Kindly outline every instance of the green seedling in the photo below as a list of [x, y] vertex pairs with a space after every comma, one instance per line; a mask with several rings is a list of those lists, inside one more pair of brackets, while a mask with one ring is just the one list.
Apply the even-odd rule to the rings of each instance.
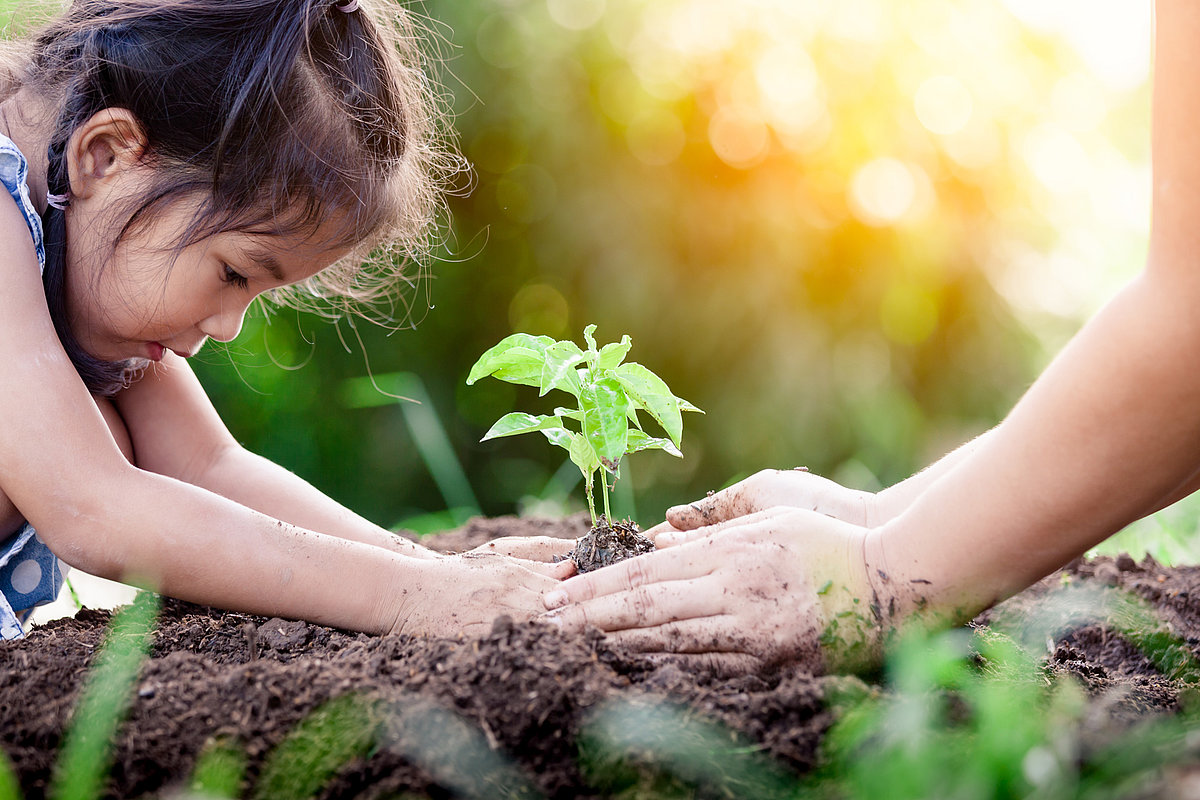
[[[484, 353], [472, 368], [467, 379], [468, 386], [488, 375], [507, 382], [538, 387], [542, 397], [552, 390], [561, 390], [575, 397], [575, 408], [558, 407], [549, 415], [533, 415], [521, 412], [508, 413], [494, 424], [481, 441], [539, 431], [553, 444], [563, 448], [582, 473], [593, 526], [597, 521], [593, 489], [596, 473], [600, 472], [604, 514], [610, 521], [608, 473], [615, 485], [623, 456], [642, 450], [658, 449], [681, 458], [682, 412], [701, 410], [673, 394], [663, 380], [641, 364], [624, 360], [632, 344], [627, 334], [618, 342], [598, 347], [594, 338], [595, 325], [588, 325], [583, 332], [588, 349], [583, 351], [573, 342], [522, 333], [512, 334]], [[667, 433], [665, 438], [651, 436], [644, 431], [638, 413], [645, 412]]]

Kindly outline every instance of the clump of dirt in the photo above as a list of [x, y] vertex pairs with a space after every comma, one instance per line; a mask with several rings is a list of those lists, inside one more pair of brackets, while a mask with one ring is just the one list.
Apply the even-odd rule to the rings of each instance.
[[[486, 636], [443, 638], [362, 635], [311, 624], [220, 611], [167, 599], [149, 656], [138, 677], [128, 717], [115, 742], [107, 798], [162, 797], [185, 785], [204, 749], [222, 741], [240, 749], [246, 764], [241, 796], [269, 795], [271, 756], [305, 720], [334, 700], [360, 698], [363, 712], [343, 738], [373, 742], [340, 765], [316, 796], [323, 798], [534, 796], [574, 798], [657, 795], [631, 789], [654, 771], [635, 744], [615, 753], [642, 773], [612, 761], [613, 753], [595, 755], [597, 719], [635, 730], [640, 711], [674, 709], [663, 735], [674, 744], [690, 735], [684, 722], [705, 721], [720, 724], [733, 751], [754, 752], [790, 774], [802, 775], [820, 764], [822, 739], [835, 718], [839, 695], [887, 691], [851, 678], [814, 676], [803, 662], [729, 680], [699, 665], [632, 652], [595, 631], [570, 636], [548, 626], [498, 618]], [[87, 611], [35, 628], [25, 640], [0, 643], [0, 747], [15, 767], [25, 797], [44, 797], [69, 719], [111, 617], [107, 612]], [[1188, 684], [1157, 667], [1110, 618], [1066, 616], [1043, 641], [1046, 670], [1077, 676], [1103, 718], [1136, 721], [1177, 709]], [[1149, 603], [1194, 659], [1200, 650], [1200, 567], [1166, 569], [1153, 561], [1125, 558], [1076, 562], [974, 622], [999, 625], [1001, 616], [1025, 623], [1045, 614], [1046, 605], [1066, 585], [1106, 593], [1123, 589]], [[588, 523], [576, 517], [557, 521], [477, 520], [452, 534], [423, 541], [446, 552], [469, 549], [492, 537], [537, 534], [576, 539]], [[708, 797], [722, 791], [701, 786], [672, 796]], [[763, 796], [751, 788], [730, 796]]]
[[648, 537], [644, 536], [636, 523], [628, 519], [612, 522], [602, 515], [594, 526], [577, 542], [576, 546], [568, 555], [574, 562], [579, 573], [584, 573], [607, 566], [632, 557], [651, 552], [655, 549], [655, 545]]

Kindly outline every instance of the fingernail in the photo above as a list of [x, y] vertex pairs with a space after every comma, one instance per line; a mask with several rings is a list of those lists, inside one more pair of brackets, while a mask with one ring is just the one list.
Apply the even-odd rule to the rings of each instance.
[[566, 605], [568, 598], [566, 593], [561, 590], [556, 590], [546, 594], [543, 599], [544, 604], [547, 609], [555, 609]]

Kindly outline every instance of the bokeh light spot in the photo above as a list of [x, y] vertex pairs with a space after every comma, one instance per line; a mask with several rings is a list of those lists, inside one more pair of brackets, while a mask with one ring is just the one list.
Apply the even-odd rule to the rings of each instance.
[[518, 19], [502, 13], [498, 13], [490, 16], [479, 25], [476, 34], [476, 44], [480, 56], [490, 65], [500, 68], [512, 68], [520, 66], [526, 57], [526, 52], [520, 32], [517, 28]]
[[923, 82], [916, 92], [914, 99], [914, 109], [921, 124], [936, 135], [951, 135], [957, 133], [967, 125], [973, 111], [973, 101], [969, 91], [960, 80], [952, 76], [933, 76]]
[[917, 198], [917, 184], [913, 174], [905, 163], [893, 158], [884, 157], [869, 162], [858, 169], [851, 180], [850, 195], [852, 210], [861, 221], [871, 226], [887, 226], [899, 221], [912, 207]]
[[594, 25], [603, 17], [606, 5], [605, 0], [547, 0], [548, 11], [552, 19], [562, 27], [571, 30], [584, 30]]
[[513, 169], [496, 183], [496, 197], [498, 206], [509, 218], [522, 223], [534, 222], [546, 216], [554, 206], [557, 194], [557, 187], [552, 177], [543, 169], [535, 165], [526, 164]]
[[509, 319], [512, 330], [539, 335], [546, 335], [558, 338], [568, 334], [568, 303], [560, 292], [549, 284], [537, 283], [524, 286], [514, 296], [509, 307]]
[[710, 120], [709, 129], [709, 138], [714, 151], [718, 157], [731, 166], [744, 169], [754, 166], [766, 156], [770, 142], [770, 134], [764, 122], [749, 109], [725, 106], [719, 109]]
[[936, 329], [939, 317], [937, 303], [927, 290], [911, 284], [898, 284], [889, 288], [883, 296], [880, 307], [880, 321], [884, 334], [891, 340], [898, 344], [910, 346], [919, 344], [926, 340]]
[[1087, 154], [1077, 138], [1069, 131], [1057, 123], [1043, 123], [1030, 130], [1025, 136], [1021, 144], [1022, 157], [1040, 182], [1053, 193], [1063, 194], [1076, 190], [1086, 181], [1091, 169]]
[[634, 120], [626, 131], [626, 138], [630, 150], [637, 159], [648, 165], [657, 166], [669, 164], [679, 157], [686, 143], [686, 136], [682, 125], [675, 115], [667, 111], [659, 110], [644, 113]]

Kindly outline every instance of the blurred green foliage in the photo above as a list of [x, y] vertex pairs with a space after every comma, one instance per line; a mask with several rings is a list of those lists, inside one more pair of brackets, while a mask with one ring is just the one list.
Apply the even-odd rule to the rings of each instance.
[[895, 482], [1001, 418], [1047, 358], [1097, 302], [1096, 293], [1140, 267], [1145, 210], [1105, 199], [1141, 179], [1148, 124], [1145, 75], [1109, 83], [1078, 43], [996, 0], [832, 3], [788, 0], [730, 3], [707, 0], [432, 0], [414, 8], [428, 29], [462, 151], [475, 167], [471, 192], [452, 199], [444, 245], [411, 294], [413, 328], [392, 333], [361, 322], [336, 326], [286, 310], [249, 318], [242, 337], [226, 350], [212, 346], [195, 364], [219, 409], [238, 439], [385, 526], [447, 507], [396, 404], [347, 406], [343, 385], [370, 373], [418, 375], [484, 513], [577, 509], [542, 503], [563, 458], [537, 442], [516, 439], [479, 446], [489, 423], [512, 409], [539, 405], [533, 389], [463, 385], [470, 364], [492, 343], [517, 330], [560, 338], [590, 322], [604, 335], [631, 334], [640, 360], [708, 413], [688, 428], [682, 461], [652, 453], [631, 474], [642, 524], [653, 524], [666, 509], [763, 467], [803, 466], [863, 489]]

